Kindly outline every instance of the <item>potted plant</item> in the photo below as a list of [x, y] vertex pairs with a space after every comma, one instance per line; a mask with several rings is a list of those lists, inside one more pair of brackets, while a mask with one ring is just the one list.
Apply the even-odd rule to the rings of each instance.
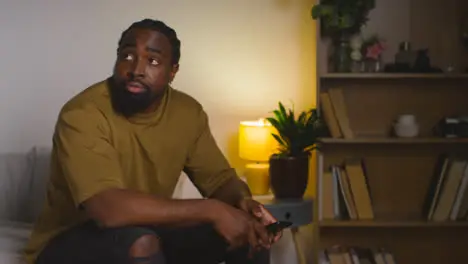
[[299, 198], [303, 196], [307, 186], [308, 180], [310, 154], [317, 146], [318, 138], [324, 136], [327, 130], [318, 113], [317, 109], [313, 108], [307, 111], [300, 112], [297, 116], [293, 109], [286, 109], [283, 104], [279, 101], [279, 108], [273, 111], [274, 117], [268, 117], [267, 119], [278, 132], [272, 134], [279, 144], [278, 152], [271, 155], [269, 162], [269, 170], [272, 190], [276, 198]]
[[314, 20], [320, 19], [321, 35], [331, 39], [333, 48], [332, 59], [334, 68], [333, 70], [337, 72], [347, 72], [351, 71], [351, 64], [349, 40], [353, 35], [359, 33], [361, 30], [362, 26], [366, 24], [368, 20], [368, 15], [371, 10], [375, 8], [375, 0], [320, 0], [320, 2], [312, 7], [311, 14]]

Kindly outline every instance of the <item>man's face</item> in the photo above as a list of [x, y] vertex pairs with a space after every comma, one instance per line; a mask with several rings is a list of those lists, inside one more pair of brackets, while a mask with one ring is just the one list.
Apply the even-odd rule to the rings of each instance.
[[121, 44], [118, 49], [118, 55], [114, 69], [113, 77], [111, 81], [111, 90], [112, 101], [115, 109], [126, 116], [130, 116], [136, 113], [151, 110], [151, 107], [161, 98], [169, 84], [173, 80], [178, 69], [178, 64], [174, 65], [172, 61], [172, 48], [169, 41], [166, 36], [156, 31], [145, 29], [132, 29], [124, 35]]

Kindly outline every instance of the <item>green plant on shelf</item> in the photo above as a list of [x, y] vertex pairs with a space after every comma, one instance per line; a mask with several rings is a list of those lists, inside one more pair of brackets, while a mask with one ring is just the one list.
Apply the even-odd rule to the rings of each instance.
[[297, 114], [293, 108], [286, 109], [280, 101], [278, 104], [278, 109], [273, 111], [274, 117], [270, 117], [266, 118], [274, 127], [277, 131], [273, 136], [279, 144], [278, 152], [273, 155], [282, 156], [295, 156], [308, 155], [312, 151], [318, 147], [319, 138], [327, 135], [327, 129], [316, 108], [314, 108], [298, 113]]
[[309, 169], [309, 160], [311, 152], [318, 147], [318, 139], [325, 134], [326, 128], [319, 115], [317, 109], [313, 108], [307, 111], [296, 113], [293, 108], [286, 109], [280, 101], [277, 109], [273, 111], [274, 117], [268, 117], [267, 119], [272, 125], [276, 129], [277, 133], [271, 133], [279, 144], [279, 148], [277, 152], [270, 156], [269, 165], [269, 171], [271, 182], [271, 188], [276, 198], [299, 198], [303, 196], [307, 186]]

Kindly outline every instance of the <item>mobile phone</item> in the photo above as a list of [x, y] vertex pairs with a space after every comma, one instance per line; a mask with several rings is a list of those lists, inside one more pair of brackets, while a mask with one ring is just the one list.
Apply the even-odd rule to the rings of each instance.
[[281, 231], [282, 230], [292, 225], [292, 222], [284, 221], [277, 221], [277, 222], [267, 225], [266, 228], [269, 233], [274, 235]]

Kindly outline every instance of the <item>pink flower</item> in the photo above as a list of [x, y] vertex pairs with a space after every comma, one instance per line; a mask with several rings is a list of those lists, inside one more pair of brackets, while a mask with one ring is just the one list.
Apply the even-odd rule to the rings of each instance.
[[367, 48], [366, 57], [377, 60], [384, 50], [385, 48], [384, 44], [380, 42], [378, 42], [372, 45]]

